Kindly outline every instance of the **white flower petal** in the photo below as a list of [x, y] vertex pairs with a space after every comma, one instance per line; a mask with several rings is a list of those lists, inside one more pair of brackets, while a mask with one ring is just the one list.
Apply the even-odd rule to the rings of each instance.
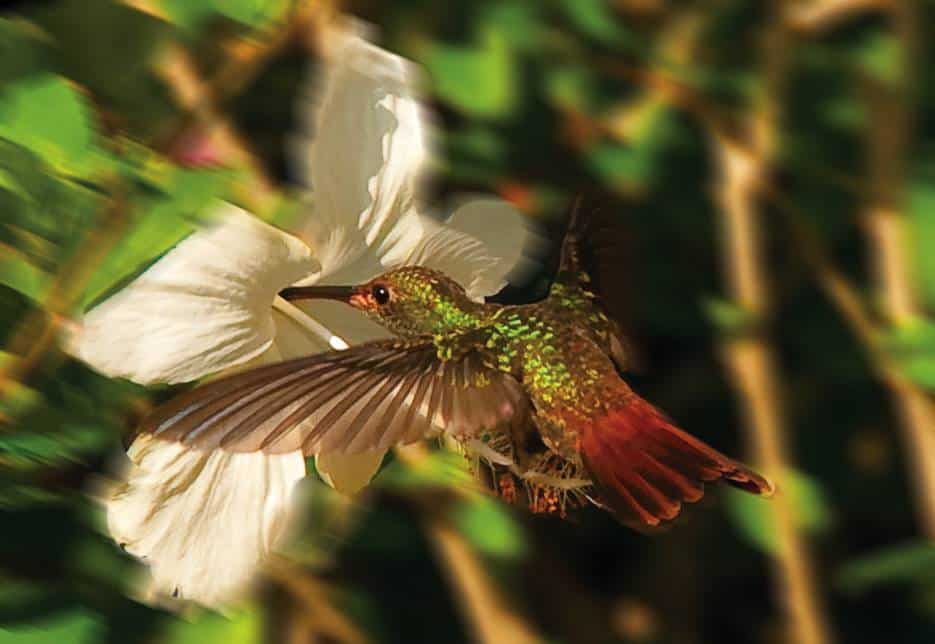
[[[530, 227], [529, 220], [512, 205], [504, 200], [488, 197], [482, 198], [478, 197], [465, 202], [454, 210], [446, 225], [479, 240], [484, 246], [488, 254], [497, 259], [495, 264], [485, 267], [476, 274], [474, 292], [478, 295], [489, 296], [497, 293], [507, 280], [523, 282], [536, 270], [536, 264], [551, 245]], [[445, 271], [444, 265], [438, 269]]]
[[302, 178], [313, 190], [313, 215], [297, 233], [311, 244], [322, 266], [323, 277], [354, 261], [364, 253], [367, 247], [386, 235], [400, 214], [414, 207], [418, 192], [418, 181], [428, 155], [428, 119], [417, 98], [415, 90], [417, 71], [411, 63], [364, 40], [351, 28], [343, 27], [330, 30], [327, 57], [322, 78], [312, 83], [299, 108], [305, 129], [292, 143], [293, 156]]
[[204, 452], [142, 434], [127, 452], [133, 462], [125, 483], [107, 503], [108, 526], [113, 538], [128, 551], [149, 565], [154, 589], [158, 595], [175, 597], [214, 606], [233, 598], [247, 587], [257, 568], [289, 526], [294, 504], [294, 486], [305, 474], [305, 462], [300, 453], [277, 455], [230, 453], [219, 450]]
[[316, 468], [321, 478], [328, 484], [341, 493], [348, 495], [353, 495], [368, 484], [378, 470], [387, 450], [374, 450], [355, 454], [322, 453], [315, 456]]
[[277, 292], [319, 268], [305, 243], [286, 234], [227, 203], [218, 224], [187, 238], [121, 291], [87, 313], [71, 347], [78, 356], [103, 373], [144, 383], [189, 381], [247, 361], [265, 352], [272, 344], [274, 329], [270, 306]]
[[507, 283], [507, 276], [522, 262], [529, 235], [523, 216], [507, 203], [494, 199], [471, 202], [459, 208], [448, 222], [440, 223], [431, 218], [412, 211], [403, 216], [377, 252], [387, 268], [404, 265], [421, 265], [442, 271], [462, 285], [473, 299], [478, 300], [496, 293]]

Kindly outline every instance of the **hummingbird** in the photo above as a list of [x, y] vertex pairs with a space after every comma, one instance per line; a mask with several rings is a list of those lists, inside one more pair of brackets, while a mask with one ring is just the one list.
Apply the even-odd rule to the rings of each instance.
[[564, 511], [566, 501], [590, 502], [613, 513], [624, 524], [649, 532], [679, 516], [684, 504], [700, 500], [707, 482], [722, 482], [754, 494], [771, 495], [775, 487], [767, 479], [677, 427], [666, 415], [631, 389], [624, 379], [631, 355], [606, 293], [613, 288], [614, 275], [602, 272], [587, 241], [589, 226], [576, 208], [566, 232], [557, 271], [546, 298], [532, 304], [505, 305], [472, 301], [460, 285], [441, 272], [420, 266], [397, 267], [361, 285], [288, 287], [280, 293], [286, 300], [325, 298], [345, 302], [388, 329], [395, 337], [252, 369], [202, 385], [168, 402], [143, 421], [142, 432], [202, 449], [278, 453], [301, 450], [307, 455], [329, 452], [352, 454], [414, 442], [445, 433], [484, 459], [501, 474], [498, 493], [514, 498], [516, 477], [534, 491], [533, 511]]

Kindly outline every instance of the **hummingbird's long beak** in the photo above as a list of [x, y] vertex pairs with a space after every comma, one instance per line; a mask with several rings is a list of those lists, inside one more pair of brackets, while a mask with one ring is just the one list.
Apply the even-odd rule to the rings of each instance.
[[284, 289], [279, 292], [279, 295], [288, 301], [310, 299], [327, 299], [340, 301], [345, 303], [349, 303], [352, 296], [357, 292], [357, 288], [353, 286], [323, 286], [312, 286], [290, 287]]

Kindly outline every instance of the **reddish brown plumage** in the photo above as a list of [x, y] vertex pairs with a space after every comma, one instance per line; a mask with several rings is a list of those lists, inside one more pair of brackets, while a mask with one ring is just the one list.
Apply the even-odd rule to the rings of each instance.
[[704, 482], [721, 481], [755, 494], [771, 494], [774, 488], [766, 479], [674, 426], [651, 404], [628, 391], [619, 404], [608, 413], [587, 424], [580, 433], [580, 447], [584, 463], [594, 478], [604, 503], [624, 522], [632, 525], [654, 527], [677, 516], [683, 503], [697, 501], [704, 495]]

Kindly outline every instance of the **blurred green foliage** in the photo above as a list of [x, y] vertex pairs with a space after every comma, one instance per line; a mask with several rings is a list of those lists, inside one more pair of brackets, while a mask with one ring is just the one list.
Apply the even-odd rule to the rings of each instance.
[[[711, 140], [699, 115], [672, 102], [645, 78], [654, 73], [682, 83], [729, 123], [756, 104], [764, 87], [761, 38], [776, 18], [761, 3], [571, 0], [352, 2], [347, 8], [379, 25], [385, 46], [423, 63], [442, 126], [441, 192], [480, 190], [511, 198], [556, 237], [565, 206], [577, 192], [595, 193], [619, 211], [628, 235], [627, 266], [618, 286], [632, 305], [626, 325], [650, 363], [631, 383], [689, 429], [732, 454], [742, 454], [746, 434], [716, 352], [717, 344], [763, 322], [716, 294], [724, 292]], [[29, 354], [49, 320], [78, 314], [136, 275], [197, 226], [215, 197], [250, 206], [241, 188], [250, 170], [232, 162], [217, 170], [180, 164], [171, 144], [191, 121], [157, 69], [168, 46], [183, 46], [195, 55], [204, 78], [216, 78], [230, 58], [230, 42], [262, 47], [288, 28], [296, 6], [285, 0], [51, 0], [13, 3], [0, 22], [0, 369]], [[775, 545], [764, 501], [716, 493], [672, 532], [650, 539], [631, 533], [597, 511], [584, 511], [568, 522], [527, 516], [477, 493], [451, 493], [469, 482], [461, 457], [438, 451], [418, 471], [391, 461], [376, 481], [373, 507], [350, 505], [309, 477], [309, 521], [289, 554], [301, 563], [295, 574], [325, 579], [335, 604], [377, 641], [469, 641], [470, 631], [423, 531], [425, 517], [441, 513], [475, 549], [485, 566], [549, 641], [770, 641], [778, 620], [768, 556]], [[140, 568], [107, 538], [98, 509], [87, 493], [108, 471], [140, 415], [168, 393], [108, 380], [49, 346], [23, 380], [6, 386], [0, 406], [0, 642], [274, 642], [303, 608], [275, 581], [230, 619], [206, 612], [180, 617], [133, 600]], [[780, 213], [764, 203], [764, 231], [776, 301], [768, 330], [778, 349], [796, 471], [780, 483], [814, 548], [817, 578], [841, 642], [929, 642], [935, 636], [931, 545], [915, 543], [914, 487], [895, 415], [860, 346], [819, 289]], [[820, 34], [795, 34], [790, 45], [776, 179], [823, 247], [873, 304], [860, 218], [869, 115], [863, 98], [868, 79], [888, 88], [907, 83], [915, 119], [905, 206], [925, 308], [920, 319], [886, 332], [881, 345], [909, 379], [931, 390], [935, 382], [935, 189], [933, 185], [935, 76], [929, 66], [935, 8], [920, 7], [921, 48], [913, 78], [904, 78], [904, 52], [887, 21], [875, 13], [855, 16]], [[281, 189], [281, 212], [296, 208], [283, 151], [307, 54], [293, 42], [221, 102]], [[540, 297], [546, 274], [504, 291], [504, 302]], [[634, 600], [650, 608], [641, 632], [626, 615]], [[116, 214], [107, 208], [108, 197], [119, 194], [127, 207]]]

